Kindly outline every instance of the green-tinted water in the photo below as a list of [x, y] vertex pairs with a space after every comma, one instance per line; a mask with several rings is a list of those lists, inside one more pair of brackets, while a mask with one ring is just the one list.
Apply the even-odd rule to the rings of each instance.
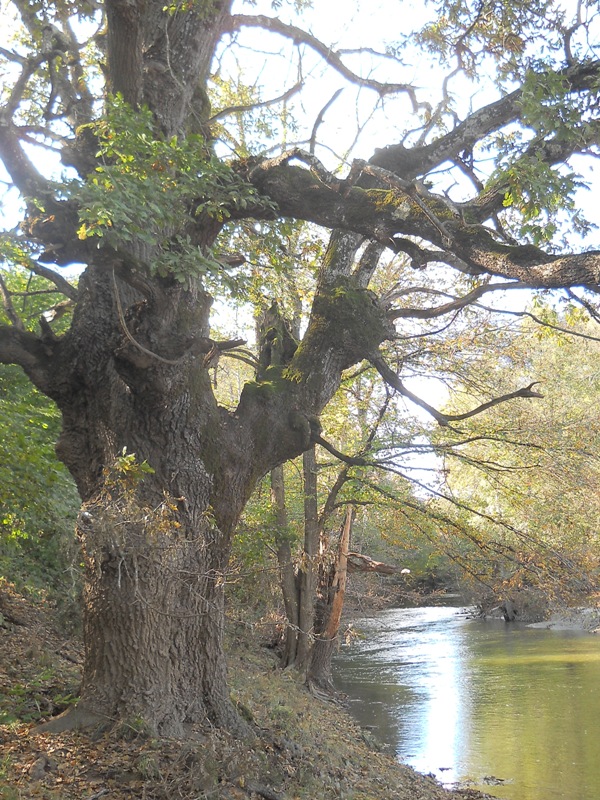
[[352, 712], [379, 740], [394, 748], [400, 760], [425, 773], [432, 773], [447, 786], [462, 780], [506, 800], [599, 800], [600, 791], [600, 638], [578, 632], [537, 629], [501, 622], [470, 620], [456, 608], [393, 609], [357, 625], [365, 637], [342, 651], [335, 663], [336, 684], [350, 696]]

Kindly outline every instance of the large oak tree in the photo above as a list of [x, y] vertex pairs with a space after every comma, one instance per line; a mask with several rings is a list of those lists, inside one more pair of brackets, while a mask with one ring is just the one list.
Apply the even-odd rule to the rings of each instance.
[[[85, 662], [80, 705], [66, 725], [140, 716], [160, 734], [181, 735], [186, 724], [206, 719], [234, 730], [242, 726], [228, 698], [222, 642], [224, 576], [235, 525], [257, 481], [275, 466], [306, 451], [321, 437], [319, 415], [339, 386], [344, 369], [368, 361], [397, 392], [418, 403], [445, 426], [481, 409], [448, 417], [414, 394], [402, 380], [401, 360], [386, 358], [384, 344], [396, 341], [396, 320], [445, 318], [497, 288], [582, 286], [597, 291], [600, 253], [583, 247], [575, 253], [552, 242], [552, 215], [568, 206], [576, 183], [569, 165], [573, 155], [598, 153], [600, 65], [593, 52], [594, 3], [579, 2], [572, 20], [549, 0], [518, 4], [487, 0], [441, 3], [438, 16], [415, 32], [398, 1], [398, 32], [381, 55], [370, 47], [337, 49], [301, 27], [301, 17], [237, 13], [230, 0], [195, 0], [166, 5], [163, 0], [13, 2], [15, 40], [0, 49], [5, 82], [0, 113], [0, 157], [23, 212], [18, 226], [1, 240], [6, 263], [35, 272], [49, 282], [49, 307], [33, 331], [21, 312], [24, 303], [1, 281], [5, 320], [0, 326], [0, 363], [20, 365], [37, 388], [55, 401], [63, 416], [57, 453], [75, 478], [83, 503], [77, 526], [85, 561]], [[233, 411], [218, 405], [209, 371], [221, 355], [240, 355], [240, 341], [211, 338], [210, 315], [214, 295], [243, 281], [246, 265], [235, 223], [251, 236], [251, 219], [265, 225], [284, 218], [309, 221], [332, 233], [315, 284], [309, 320], [300, 343], [282, 336], [276, 323], [264, 332], [255, 380], [246, 384]], [[225, 121], [270, 103], [250, 90], [229, 108], [211, 109], [209, 99], [227, 78], [218, 72], [239, 44], [238, 61], [253, 64], [247, 33], [259, 29], [298, 61], [299, 80], [278, 97], [284, 106], [303, 92], [302, 60], [319, 57], [341, 84], [359, 88], [357, 114], [366, 93], [396, 121], [383, 128], [378, 149], [367, 143], [340, 171], [319, 140], [323, 118], [336, 112], [324, 96], [303, 144], [272, 144], [267, 154], [232, 148]], [[404, 253], [416, 272], [446, 269], [468, 277], [465, 294], [449, 297], [415, 283], [380, 296], [374, 291], [379, 262]], [[432, 58], [445, 68], [435, 100], [411, 81], [407, 62]], [[455, 104], [454, 80], [476, 82], [479, 74], [488, 81], [490, 95]], [[76, 263], [85, 266], [76, 287], [60, 271]], [[537, 394], [527, 386], [485, 403]], [[69, 329], [59, 336], [52, 320], [71, 313]], [[43, 153], [57, 153], [68, 171], [58, 180], [54, 161]]]

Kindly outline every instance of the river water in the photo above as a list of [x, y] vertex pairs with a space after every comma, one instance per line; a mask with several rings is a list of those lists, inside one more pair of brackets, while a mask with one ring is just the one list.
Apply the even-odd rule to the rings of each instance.
[[505, 800], [598, 800], [600, 796], [600, 638], [579, 632], [529, 628], [515, 623], [468, 619], [464, 611], [446, 606], [411, 609], [392, 609], [354, 625], [362, 637], [342, 649], [334, 663], [337, 688], [349, 695], [351, 713], [381, 742], [393, 749], [399, 760], [424, 773], [432, 773], [448, 787], [462, 782]]

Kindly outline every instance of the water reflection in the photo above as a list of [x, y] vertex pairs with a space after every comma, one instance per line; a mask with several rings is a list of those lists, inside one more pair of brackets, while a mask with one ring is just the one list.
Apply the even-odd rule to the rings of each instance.
[[[365, 637], [343, 651], [336, 661], [337, 684], [350, 698], [352, 711], [381, 741], [393, 747], [399, 758], [425, 773], [433, 773], [446, 784], [466, 780], [506, 800], [596, 800], [600, 795], [600, 694], [597, 690], [600, 673], [600, 640], [585, 634], [524, 628], [510, 624], [468, 620], [455, 608], [437, 608], [391, 610], [359, 625]], [[494, 786], [483, 782], [493, 777], [506, 782]]]

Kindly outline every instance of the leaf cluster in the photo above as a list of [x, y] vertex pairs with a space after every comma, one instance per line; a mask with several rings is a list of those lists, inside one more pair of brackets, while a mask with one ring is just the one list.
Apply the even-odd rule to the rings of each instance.
[[116, 248], [126, 248], [134, 242], [141, 242], [153, 252], [148, 264], [149, 274], [173, 277], [184, 284], [191, 277], [209, 273], [218, 274], [222, 267], [212, 253], [193, 241], [191, 221], [201, 215], [221, 223], [249, 207], [268, 203], [260, 199], [256, 190], [241, 180], [224, 160], [217, 158], [200, 135], [191, 134], [185, 138], [172, 137], [168, 141], [156, 134], [150, 109], [144, 108], [135, 113], [118, 95], [109, 102], [106, 116], [92, 126], [99, 145], [97, 156], [101, 162], [87, 182], [73, 191], [80, 205], [79, 239], [97, 237]]
[[508, 0], [483, 0], [475, 3], [470, 0], [439, 0], [435, 3], [436, 11], [435, 18], [424, 26], [417, 36], [417, 41], [431, 52], [439, 53], [448, 64], [454, 58], [469, 77], [476, 78], [480, 70], [491, 60], [495, 65], [501, 78], [518, 79], [523, 76], [528, 53], [541, 50], [559, 51], [561, 43], [561, 28], [564, 18], [564, 11], [552, 0], [533, 0], [527, 3], [515, 3]]
[[54, 444], [59, 432], [59, 414], [53, 403], [36, 391], [17, 367], [6, 366], [0, 380], [0, 571], [11, 580], [24, 577], [46, 583], [62, 584], [70, 567], [69, 557], [73, 550], [74, 521], [79, 502], [74, 484], [63, 465], [58, 462], [54, 452]]
[[[566, 73], [544, 72], [542, 64], [538, 64], [538, 69], [529, 71], [525, 77], [519, 106], [523, 129], [506, 130], [494, 137], [494, 148], [497, 154], [497, 167], [490, 179], [487, 187], [506, 186], [503, 206], [519, 213], [518, 221], [512, 220], [512, 227], [515, 233], [538, 245], [550, 243], [559, 229], [559, 219], [566, 212], [573, 217], [574, 224], [580, 232], [590, 227], [581, 214], [577, 213], [576, 192], [588, 186], [570, 166], [559, 159], [559, 167], [554, 164], [555, 159], [548, 159], [548, 149], [558, 152], [565, 147], [572, 151], [585, 150], [586, 144], [593, 139], [593, 110], [598, 101], [598, 90], [583, 94], [573, 93]], [[538, 146], [544, 140], [546, 145]]]

